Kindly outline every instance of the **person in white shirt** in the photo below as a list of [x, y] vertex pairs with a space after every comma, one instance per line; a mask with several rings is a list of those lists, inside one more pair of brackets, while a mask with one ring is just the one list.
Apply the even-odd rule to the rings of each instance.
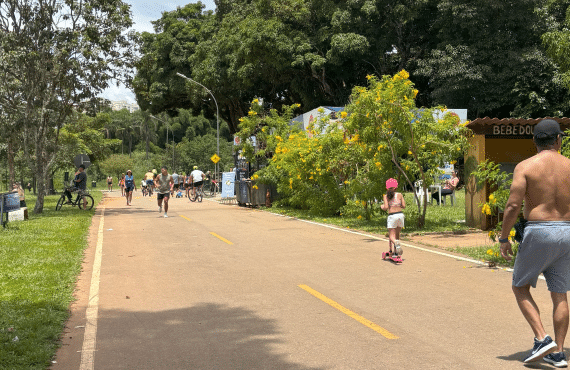
[[196, 188], [200, 187], [200, 189], [203, 185], [203, 183], [205, 178], [205, 174], [201, 171], [198, 168], [198, 166], [194, 166], [190, 176], [192, 183], [192, 187], [193, 197], [195, 200], [196, 196]]

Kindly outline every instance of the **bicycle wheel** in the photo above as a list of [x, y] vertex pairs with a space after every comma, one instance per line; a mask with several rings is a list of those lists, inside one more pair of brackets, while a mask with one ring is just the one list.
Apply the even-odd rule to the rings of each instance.
[[205, 196], [211, 196], [211, 186], [208, 186], [204, 187], [203, 191]]
[[93, 207], [94, 203], [94, 199], [89, 195], [85, 194], [84, 196], [83, 194], [79, 200], [78, 207], [83, 210], [91, 210]]
[[66, 199], [65, 195], [62, 195], [58, 201], [56, 205], [56, 211], [60, 210], [63, 204], [65, 203]]

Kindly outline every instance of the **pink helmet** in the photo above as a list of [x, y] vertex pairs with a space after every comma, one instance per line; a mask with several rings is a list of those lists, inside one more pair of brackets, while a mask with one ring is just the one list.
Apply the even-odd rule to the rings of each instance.
[[398, 187], [398, 183], [396, 179], [392, 178], [391, 178], [386, 181], [386, 188], [388, 189], [392, 188], [396, 188]]

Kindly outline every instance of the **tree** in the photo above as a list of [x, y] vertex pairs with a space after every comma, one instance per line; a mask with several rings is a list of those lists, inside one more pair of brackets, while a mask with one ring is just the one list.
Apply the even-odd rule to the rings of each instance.
[[543, 7], [545, 0], [504, 1], [496, 2], [484, 0], [443, 0], [438, 2], [432, 27], [437, 46], [427, 51], [418, 62], [419, 68], [411, 73], [416, 78], [425, 78], [430, 83], [426, 87], [434, 104], [440, 104], [456, 108], [466, 108], [470, 118], [489, 116], [502, 118], [511, 117], [561, 116], [568, 108], [568, 97], [562, 88], [555, 65], [546, 55], [541, 43], [541, 35], [547, 31], [551, 10]]
[[87, 3], [58, 0], [11, 0], [0, 3], [0, 75], [7, 77], [0, 80], [0, 91], [7, 91], [6, 84], [16, 80], [22, 106], [19, 111], [25, 153], [38, 181], [38, 196], [34, 212], [41, 213], [43, 209], [43, 198], [46, 192], [46, 184], [54, 162], [55, 154], [59, 151], [60, 130], [76, 109], [82, 109], [84, 102], [94, 97], [104, 89], [113, 78], [128, 79], [128, 70], [133, 54], [128, 35], [124, 33], [132, 24], [128, 5], [119, 0], [95, 0]]
[[353, 86], [364, 84], [366, 74], [393, 73], [420, 56], [430, 42], [430, 19], [435, 0], [411, 1], [367, 1], [317, 0], [311, 1], [217, 0], [217, 13], [203, 12], [203, 5], [199, 2], [165, 14], [155, 23], [156, 35], [143, 34], [142, 56], [134, 84], [140, 106], [155, 113], [189, 107], [196, 115], [204, 106], [207, 118], [215, 114], [215, 105], [202, 88], [177, 76], [179, 72], [207, 86], [213, 93], [219, 105], [221, 117], [228, 122], [231, 134], [238, 131], [239, 118], [247, 114], [251, 100], [257, 97], [262, 98], [266, 108], [281, 111], [282, 107], [300, 103], [306, 110], [321, 105], [345, 105]]
[[[345, 125], [347, 134], [358, 137], [358, 141], [362, 143], [369, 172], [376, 171], [376, 167], [392, 169], [394, 176], [400, 176], [410, 188], [414, 188], [414, 179], [422, 180], [425, 195], [427, 192], [427, 187], [433, 183], [435, 176], [439, 175], [439, 169], [447, 162], [451, 162], [462, 156], [467, 146], [467, 135], [469, 131], [464, 124], [460, 124], [458, 116], [444, 113], [446, 108], [420, 109], [415, 108], [415, 99], [418, 93], [405, 70], [393, 76], [384, 76], [380, 79], [374, 76], [368, 76], [370, 88], [358, 87], [354, 89], [350, 104], [346, 108], [350, 116]], [[423, 201], [423, 210], [418, 201], [418, 228], [424, 227], [427, 201]], [[365, 173], [359, 176], [368, 177]]]
[[113, 154], [104, 160], [100, 162], [100, 167], [103, 173], [107, 175], [115, 175], [119, 180], [121, 174], [126, 172], [128, 168], [129, 169], [134, 168], [135, 164], [133, 158], [127, 155], [123, 154]]

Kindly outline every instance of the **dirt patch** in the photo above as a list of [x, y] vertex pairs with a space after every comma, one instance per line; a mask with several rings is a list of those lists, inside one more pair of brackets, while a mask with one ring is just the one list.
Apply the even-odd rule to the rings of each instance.
[[487, 232], [468, 232], [470, 233], [460, 234], [446, 233], [422, 235], [407, 235], [401, 239], [414, 243], [422, 244], [427, 246], [443, 248], [444, 249], [458, 247], [466, 247], [491, 246], [495, 244], [488, 236]]

